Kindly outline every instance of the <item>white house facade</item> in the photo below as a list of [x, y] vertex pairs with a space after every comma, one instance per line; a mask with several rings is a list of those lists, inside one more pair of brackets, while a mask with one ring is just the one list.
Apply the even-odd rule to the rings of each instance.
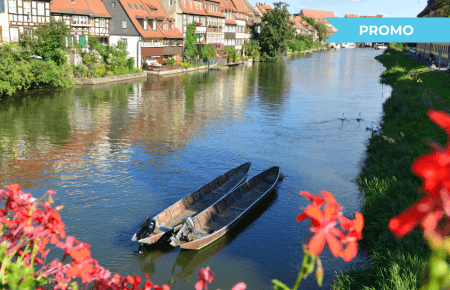
[[8, 11], [8, 7], [6, 1], [8, 0], [0, 0], [0, 42], [5, 42], [9, 41], [9, 28]]

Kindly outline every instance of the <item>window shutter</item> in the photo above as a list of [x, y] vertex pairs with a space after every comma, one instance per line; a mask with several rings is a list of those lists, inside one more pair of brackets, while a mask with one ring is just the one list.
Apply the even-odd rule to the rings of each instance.
[[68, 36], [68, 44], [71, 45], [72, 43], [72, 36]]
[[86, 46], [86, 41], [85, 36], [80, 36], [80, 41], [79, 41], [82, 48], [85, 48]]
[[4, 13], [6, 11], [5, 8], [5, 0], [0, 0], [0, 13]]

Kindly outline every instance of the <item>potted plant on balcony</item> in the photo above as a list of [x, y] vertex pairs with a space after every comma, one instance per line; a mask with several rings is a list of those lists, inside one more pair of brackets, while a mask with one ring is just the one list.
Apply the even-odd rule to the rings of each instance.
[[201, 26], [203, 24], [201, 22], [197, 22], [196, 25], [197, 26]]
[[181, 46], [183, 45], [183, 41], [181, 39], [179, 42], [178, 40], [178, 45]]

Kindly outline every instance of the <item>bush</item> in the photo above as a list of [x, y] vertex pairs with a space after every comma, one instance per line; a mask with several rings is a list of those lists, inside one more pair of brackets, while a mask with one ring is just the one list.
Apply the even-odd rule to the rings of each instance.
[[171, 58], [167, 59], [167, 65], [170, 66], [177, 64], [176, 63], [175, 59], [174, 58]]
[[144, 69], [148, 67], [148, 63], [144, 62], [142, 65], [143, 70]]

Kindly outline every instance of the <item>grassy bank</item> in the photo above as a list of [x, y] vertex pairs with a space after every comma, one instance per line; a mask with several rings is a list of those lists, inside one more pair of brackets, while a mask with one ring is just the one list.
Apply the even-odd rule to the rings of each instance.
[[360, 186], [363, 191], [363, 205], [362, 210], [365, 220], [365, 226], [360, 247], [368, 252], [370, 264], [360, 269], [353, 269], [338, 276], [333, 286], [334, 290], [353, 289], [402, 289], [407, 290], [420, 288], [422, 270], [426, 264], [429, 254], [428, 247], [417, 228], [403, 239], [397, 239], [387, 228], [389, 220], [420, 198], [417, 190], [422, 181], [411, 172], [411, 163], [419, 156], [431, 151], [426, 142], [433, 139], [443, 145], [448, 141], [445, 133], [426, 116], [428, 108], [450, 112], [450, 76], [444, 73], [430, 70], [417, 62], [403, 55], [402, 51], [390, 49], [376, 58], [387, 68], [381, 76], [382, 82], [393, 87], [392, 95], [383, 105], [382, 133], [371, 138], [367, 150], [367, 155], [360, 176]]

